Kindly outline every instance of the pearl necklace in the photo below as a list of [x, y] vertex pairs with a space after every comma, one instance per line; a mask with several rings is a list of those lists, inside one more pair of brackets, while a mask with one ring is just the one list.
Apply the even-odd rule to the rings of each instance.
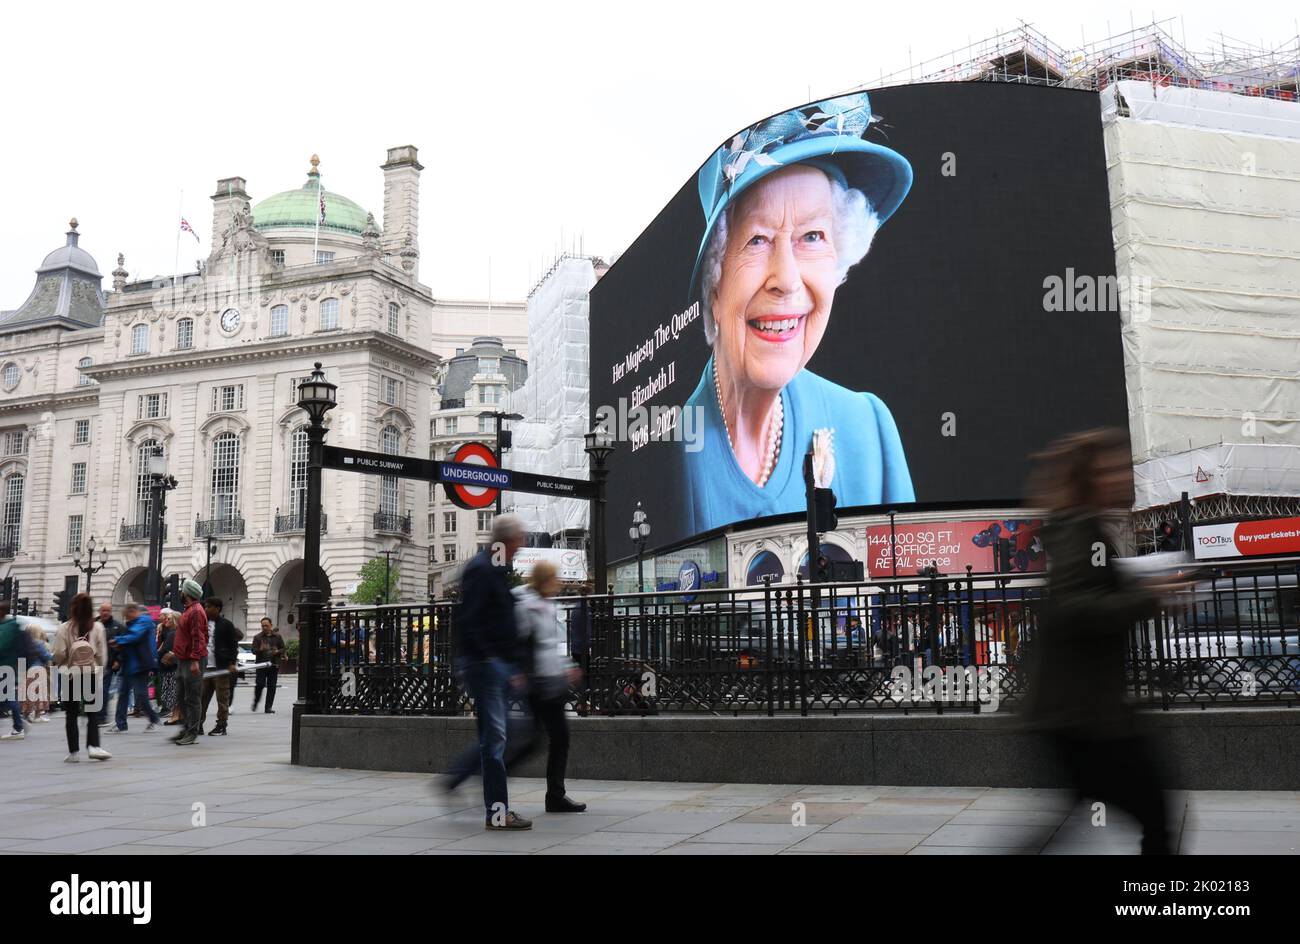
[[[772, 474], [778, 459], [783, 429], [784, 412], [782, 398], [778, 395], [774, 414], [769, 421], [769, 430], [759, 477], [755, 484], [759, 487], [764, 487]], [[722, 416], [728, 443], [734, 456], [735, 448], [723, 405], [720, 381], [715, 362], [714, 369], [715, 389], [720, 413]]]

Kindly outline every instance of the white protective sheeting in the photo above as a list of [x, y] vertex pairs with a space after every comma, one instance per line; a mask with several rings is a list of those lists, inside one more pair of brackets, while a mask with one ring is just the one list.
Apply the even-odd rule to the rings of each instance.
[[1156, 458], [1135, 465], [1136, 509], [1158, 507], [1178, 502], [1184, 491], [1193, 499], [1213, 495], [1246, 496], [1300, 496], [1300, 448], [1285, 444], [1223, 443]]
[[[1300, 451], [1300, 104], [1251, 99], [1219, 92], [1151, 87], [1143, 83], [1121, 82], [1118, 91], [1134, 118], [1116, 110], [1114, 89], [1102, 102], [1118, 275], [1139, 290], [1139, 304], [1129, 305], [1121, 315], [1134, 458], [1150, 493], [1137, 507], [1174, 501], [1184, 489], [1194, 495], [1234, 491], [1258, 495], [1300, 495], [1294, 472]], [[1207, 464], [1221, 470], [1208, 491], [1189, 488], [1185, 478]], [[1245, 440], [1277, 448], [1264, 463], [1253, 446], [1218, 446]]]
[[[596, 280], [590, 258], [567, 258], [560, 261], [530, 296], [527, 306], [529, 338], [529, 375], [525, 384], [509, 396], [509, 411], [521, 414], [525, 419], [512, 423], [513, 445], [509, 461], [511, 467], [533, 473], [587, 479], [588, 471], [583, 437], [587, 429], [589, 413], [589, 292]], [[522, 517], [528, 530], [551, 533], [587, 527], [588, 502], [513, 492], [513, 511]]]

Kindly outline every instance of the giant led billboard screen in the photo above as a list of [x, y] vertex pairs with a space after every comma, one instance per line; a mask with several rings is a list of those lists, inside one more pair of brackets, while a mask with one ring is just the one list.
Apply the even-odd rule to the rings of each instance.
[[1065, 431], [1126, 423], [1120, 307], [1137, 317], [1142, 295], [1116, 279], [1102, 130], [1096, 94], [1055, 88], [971, 83], [906, 86], [847, 95], [778, 113], [726, 138], [591, 292], [591, 418], [604, 424], [619, 446], [610, 460], [609, 531], [613, 558], [634, 552], [626, 527], [639, 500], [652, 521], [651, 546], [663, 546], [732, 524], [801, 511], [805, 505], [803, 466], [808, 453], [819, 484], [832, 488], [842, 509], [900, 509], [1008, 502], [1021, 497], [1031, 454]]

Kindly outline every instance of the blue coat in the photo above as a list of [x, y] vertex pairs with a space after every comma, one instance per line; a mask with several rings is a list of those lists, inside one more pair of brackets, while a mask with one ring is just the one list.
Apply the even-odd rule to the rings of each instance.
[[802, 369], [781, 392], [784, 417], [780, 451], [775, 468], [766, 485], [760, 488], [743, 473], [732, 452], [717, 401], [711, 357], [700, 381], [685, 406], [702, 419], [702, 449], [691, 453], [683, 443], [686, 523], [688, 535], [756, 518], [805, 511], [806, 499], [802, 470], [804, 457], [811, 444], [814, 430], [832, 427], [835, 468], [831, 486], [840, 507], [911, 503], [915, 496], [899, 433], [888, 408], [875, 394], [855, 392]]
[[123, 658], [123, 670], [128, 674], [151, 671], [158, 666], [155, 645], [156, 625], [149, 613], [141, 611], [135, 618], [128, 623], [124, 632], [114, 637], [114, 642], [121, 647]]

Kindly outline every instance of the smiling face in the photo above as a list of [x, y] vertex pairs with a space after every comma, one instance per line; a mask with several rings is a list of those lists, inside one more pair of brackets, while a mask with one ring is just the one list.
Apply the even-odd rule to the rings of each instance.
[[823, 336], [840, 276], [833, 232], [833, 195], [830, 181], [823, 172], [813, 167], [795, 166], [773, 173], [740, 196], [730, 216], [721, 274], [711, 302], [718, 331], [715, 352], [731, 383], [779, 391], [809, 362]]

